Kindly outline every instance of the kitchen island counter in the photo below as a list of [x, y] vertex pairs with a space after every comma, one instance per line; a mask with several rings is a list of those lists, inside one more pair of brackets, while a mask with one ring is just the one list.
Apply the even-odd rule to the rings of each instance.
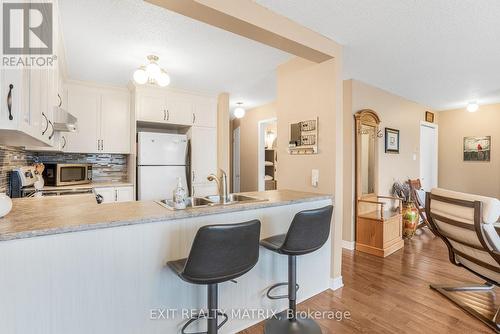
[[[258, 219], [261, 223], [260, 239], [286, 233], [295, 214], [303, 210], [316, 209], [332, 204], [331, 196], [282, 190], [244, 194], [267, 201], [197, 208], [178, 211], [172, 211], [153, 201], [147, 201], [97, 204], [93, 195], [77, 195], [13, 200], [13, 211], [0, 221], [0, 296], [0, 321], [3, 333], [17, 334], [34, 333], [44, 334], [177, 333], [187, 320], [185, 314], [206, 307], [206, 287], [185, 282], [167, 267], [166, 262], [187, 257], [196, 234], [200, 227], [208, 225], [237, 223]], [[269, 286], [286, 280], [288, 276], [288, 258], [260, 247], [258, 264], [250, 271], [238, 279], [238, 284], [224, 283], [219, 286], [220, 305], [231, 317], [219, 333], [224, 334], [236, 333], [264, 319], [259, 314], [272, 314], [287, 308], [287, 300], [269, 300], [264, 293]], [[330, 237], [322, 248], [297, 259], [297, 270], [300, 286], [297, 297], [299, 302], [330, 288], [331, 242]], [[238, 310], [253, 310], [264, 311], [251, 317], [238, 316]], [[165, 319], [154, 318], [161, 310], [171, 310], [170, 317]], [[27, 310], [37, 310], [30, 314], [30, 322], [19, 316]], [[198, 328], [194, 326], [193, 331], [204, 330], [203, 324]]]
[[13, 199], [13, 210], [5, 217], [0, 220], [0, 241], [3, 241], [41, 236], [106, 228], [196, 217], [223, 213], [227, 213], [323, 200], [330, 200], [331, 196], [326, 195], [285, 190], [244, 193], [246, 195], [258, 198], [265, 201], [236, 204], [193, 208], [175, 211], [170, 210], [153, 201], [143, 201], [101, 204], [97, 204], [93, 194], [67, 196]]

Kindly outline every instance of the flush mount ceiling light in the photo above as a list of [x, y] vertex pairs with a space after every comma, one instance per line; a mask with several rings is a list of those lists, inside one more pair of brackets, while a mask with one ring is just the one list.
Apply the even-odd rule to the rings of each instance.
[[479, 106], [476, 101], [468, 103], [467, 108], [466, 108], [468, 112], [476, 112], [479, 108]]
[[161, 68], [157, 63], [160, 57], [153, 55], [149, 55], [147, 58], [149, 62], [147, 65], [142, 66], [134, 72], [133, 77], [134, 81], [138, 84], [144, 84], [148, 83], [151, 84], [155, 84], [162, 87], [168, 86], [170, 83], [170, 77], [165, 70]]
[[244, 117], [246, 112], [244, 108], [240, 106], [244, 103], [240, 102], [238, 102], [238, 107], [234, 109], [233, 113], [236, 118], [240, 119]]

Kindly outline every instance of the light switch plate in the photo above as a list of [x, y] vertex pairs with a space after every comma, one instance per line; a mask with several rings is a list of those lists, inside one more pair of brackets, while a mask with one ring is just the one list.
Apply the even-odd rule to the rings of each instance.
[[317, 169], [312, 169], [311, 178], [311, 184], [313, 187], [317, 187], [319, 183], [319, 170]]

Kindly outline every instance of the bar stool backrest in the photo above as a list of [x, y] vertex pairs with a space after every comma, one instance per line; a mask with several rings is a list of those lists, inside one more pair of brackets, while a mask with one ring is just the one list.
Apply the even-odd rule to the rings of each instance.
[[322, 208], [302, 211], [296, 214], [287, 233], [285, 240], [281, 248], [280, 252], [284, 254], [293, 255], [301, 255], [313, 252], [317, 250], [323, 246], [329, 238], [331, 221], [334, 206], [330, 205]]
[[254, 220], [243, 223], [235, 224], [208, 225], [200, 228], [196, 235], [182, 275], [190, 281], [196, 284], [211, 284], [224, 282], [238, 277], [244, 274], [254, 267], [258, 260], [259, 254], [259, 241], [261, 224], [259, 220]]

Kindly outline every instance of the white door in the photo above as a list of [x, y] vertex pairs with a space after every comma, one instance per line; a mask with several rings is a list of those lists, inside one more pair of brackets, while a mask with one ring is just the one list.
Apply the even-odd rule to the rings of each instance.
[[96, 195], [100, 195], [104, 198], [103, 199], [102, 203], [111, 203], [116, 201], [116, 195], [115, 188], [113, 187], [105, 187], [103, 188], [95, 188], [94, 191]]
[[191, 176], [193, 184], [200, 183], [207, 183], [207, 175], [217, 172], [217, 132], [215, 128], [196, 127], [192, 127], [191, 132], [191, 164], [192, 174]]
[[172, 199], [173, 195], [173, 192], [177, 185], [177, 178], [180, 177], [184, 188], [188, 194], [186, 178], [186, 166], [139, 166], [137, 175], [138, 189], [138, 200], [155, 200]]
[[100, 96], [97, 91], [84, 87], [70, 86], [68, 89], [68, 111], [78, 119], [78, 129], [76, 133], [67, 133], [67, 143], [65, 149], [66, 152], [89, 153], [93, 153], [98, 152], [98, 141], [100, 133], [98, 117], [99, 117], [100, 101]]
[[102, 94], [101, 107], [101, 136], [103, 148], [102, 151], [106, 153], [115, 153], [130, 154], [130, 135], [131, 131], [130, 126], [129, 95], [127, 92], [107, 92], [107, 91]]
[[187, 147], [187, 136], [185, 135], [145, 132], [138, 132], [138, 165], [186, 165]]
[[167, 117], [167, 113], [166, 100], [164, 94], [157, 92], [150, 92], [146, 93], [142, 92], [137, 94], [138, 104], [137, 120], [139, 121], [160, 122], [164, 122]]
[[127, 186], [129, 187], [116, 187], [116, 196], [117, 202], [123, 202], [134, 201], [134, 188], [131, 186]]
[[420, 177], [423, 190], [429, 191], [433, 188], [438, 186], [438, 136], [438, 130], [437, 125], [433, 125], [425, 123], [422, 123], [420, 129]]
[[240, 192], [240, 126], [233, 131], [233, 192], [238, 193], [236, 192]]

